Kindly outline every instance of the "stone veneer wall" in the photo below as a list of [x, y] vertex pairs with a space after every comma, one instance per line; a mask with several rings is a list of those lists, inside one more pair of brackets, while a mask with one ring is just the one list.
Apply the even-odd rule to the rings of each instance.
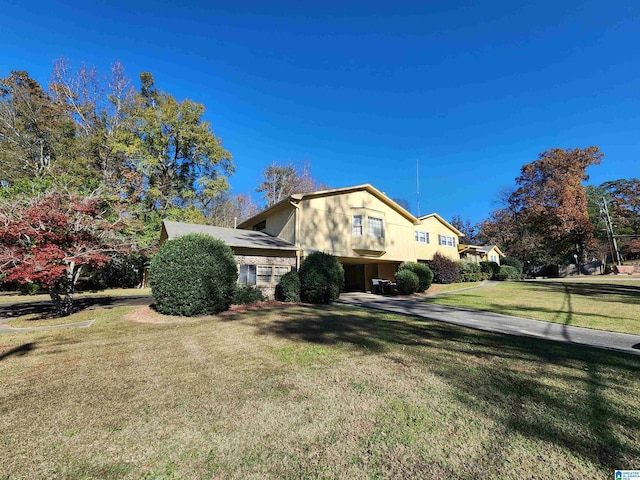
[[[292, 270], [296, 270], [296, 257], [261, 256], [257, 255], [233, 255], [238, 265], [276, 265], [281, 266], [286, 265], [290, 265]], [[271, 285], [256, 285], [269, 299], [273, 299], [275, 295], [275, 284]]]

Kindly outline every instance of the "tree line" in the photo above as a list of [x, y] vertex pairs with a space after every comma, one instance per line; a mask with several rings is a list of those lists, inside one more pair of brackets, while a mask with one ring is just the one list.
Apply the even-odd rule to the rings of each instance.
[[631, 260], [640, 258], [640, 180], [636, 178], [609, 181], [597, 186], [584, 184], [589, 178], [586, 172], [588, 167], [601, 164], [604, 156], [597, 146], [583, 148], [566, 149], [556, 148], [542, 152], [536, 160], [523, 166], [514, 186], [501, 191], [498, 199], [500, 206], [479, 224], [473, 225], [457, 216], [451, 222], [465, 234], [464, 242], [498, 245], [506, 255], [517, 257], [530, 269], [544, 265], [591, 261], [595, 259], [604, 262], [617, 262], [611, 238], [605, 224], [605, 204], [612, 220], [613, 231], [623, 258]]
[[[161, 222], [165, 219], [231, 227], [238, 220], [248, 218], [260, 210], [248, 194], [232, 194], [229, 179], [236, 169], [232, 156], [204, 118], [205, 106], [188, 99], [180, 100], [157, 87], [152, 73], [142, 72], [136, 89], [120, 61], [112, 64], [107, 76], [83, 64], [75, 70], [65, 58], [55, 61], [49, 84], [45, 87], [24, 71], [14, 71], [0, 80], [0, 275], [0, 281], [46, 287], [60, 305], [71, 302], [74, 286], [81, 274], [109, 265], [127, 265], [139, 271], [157, 247]], [[323, 186], [311, 175], [310, 164], [274, 163], [264, 169], [256, 191], [263, 195], [264, 206], [270, 206], [291, 193], [315, 190]]]

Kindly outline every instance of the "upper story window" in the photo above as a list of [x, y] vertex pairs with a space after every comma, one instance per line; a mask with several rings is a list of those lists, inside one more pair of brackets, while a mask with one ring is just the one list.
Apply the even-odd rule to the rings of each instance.
[[429, 234], [428, 232], [420, 231], [415, 231], [415, 241], [419, 243], [423, 243], [428, 244], [429, 242]]
[[352, 232], [352, 236], [357, 237], [361, 237], [363, 234], [363, 228], [362, 221], [363, 219], [362, 215], [353, 215]]
[[456, 245], [455, 237], [446, 235], [438, 235], [438, 237], [439, 245], [444, 246], [455, 247]]
[[368, 217], [368, 237], [384, 238], [383, 225], [383, 220], [380, 218], [372, 217]]
[[497, 255], [490, 255], [490, 261], [493, 262], [497, 263], [498, 262], [498, 258]]

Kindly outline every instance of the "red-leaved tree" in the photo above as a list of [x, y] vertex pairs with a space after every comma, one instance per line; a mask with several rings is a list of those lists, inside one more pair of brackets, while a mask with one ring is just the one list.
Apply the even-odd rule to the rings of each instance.
[[73, 310], [73, 297], [76, 283], [84, 266], [89, 265], [99, 267], [110, 261], [110, 254], [125, 247], [117, 235], [122, 226], [120, 222], [112, 223], [105, 220], [102, 200], [95, 197], [85, 197], [55, 192], [33, 198], [16, 198], [0, 201], [0, 271], [3, 282], [34, 283], [48, 289], [59, 316], [69, 315]]

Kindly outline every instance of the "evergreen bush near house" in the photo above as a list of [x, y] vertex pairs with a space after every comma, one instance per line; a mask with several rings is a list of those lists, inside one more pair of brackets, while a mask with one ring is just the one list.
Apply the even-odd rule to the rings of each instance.
[[460, 273], [463, 274], [469, 274], [480, 273], [481, 269], [480, 265], [474, 262], [470, 261], [459, 261], [458, 264], [460, 269]]
[[432, 271], [434, 276], [433, 281], [435, 283], [446, 284], [458, 282], [460, 275], [460, 268], [457, 262], [446, 257], [436, 252], [432, 260], [428, 261], [428, 266]]
[[479, 272], [477, 273], [464, 273], [460, 275], [460, 282], [475, 282], [487, 280], [489, 278], [489, 274], [484, 272]]
[[300, 277], [297, 271], [290, 271], [281, 277], [280, 281], [276, 287], [275, 292], [275, 299], [281, 301], [295, 303], [300, 302], [301, 298], [301, 286]]
[[191, 234], [165, 242], [151, 261], [149, 279], [157, 310], [163, 314], [190, 316], [216, 313], [228, 309], [232, 302], [237, 280], [237, 266], [231, 249], [221, 241], [204, 234]]
[[434, 275], [430, 268], [426, 265], [422, 263], [414, 262], [403, 262], [399, 267], [399, 271], [403, 270], [407, 270], [412, 272], [418, 277], [419, 283], [418, 289], [416, 291], [421, 293], [425, 291], [430, 287], [433, 280]]
[[419, 277], [412, 271], [408, 269], [401, 269], [396, 274], [396, 284], [398, 292], [402, 295], [409, 295], [417, 292], [420, 286]]
[[305, 302], [326, 304], [338, 299], [340, 293], [344, 285], [344, 270], [336, 256], [320, 252], [313, 252], [303, 260], [299, 273], [301, 286], [301, 300]]
[[254, 286], [246, 285], [236, 287], [232, 303], [235, 305], [241, 305], [254, 303], [267, 300], [267, 298], [259, 288]]
[[491, 279], [496, 279], [500, 271], [500, 266], [498, 263], [494, 262], [486, 261], [482, 261], [484, 262], [480, 262], [481, 271], [489, 274]]
[[511, 256], [506, 256], [501, 260], [501, 264], [514, 267], [517, 271], [519, 275], [523, 273], [523, 266], [524, 268], [523, 262], [518, 259], [518, 258]]
[[520, 275], [515, 267], [507, 265], [502, 265], [504, 266], [500, 266], [498, 274], [496, 277], [499, 280], [515, 280], [520, 279]]

